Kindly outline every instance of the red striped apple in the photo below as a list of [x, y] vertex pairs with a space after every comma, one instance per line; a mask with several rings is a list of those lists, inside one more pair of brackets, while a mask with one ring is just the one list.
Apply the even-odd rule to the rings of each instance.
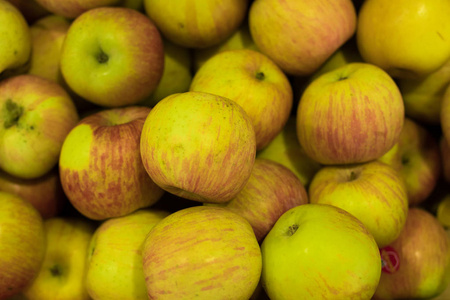
[[164, 191], [157, 186], [148, 175], [142, 163], [140, 152], [140, 138], [145, 119], [151, 109], [147, 107], [129, 106], [130, 107], [105, 109], [84, 118], [70, 131], [62, 146], [59, 164], [61, 183], [70, 202], [78, 211], [88, 218], [98, 220], [122, 216], [141, 208], [150, 206], [159, 200]]

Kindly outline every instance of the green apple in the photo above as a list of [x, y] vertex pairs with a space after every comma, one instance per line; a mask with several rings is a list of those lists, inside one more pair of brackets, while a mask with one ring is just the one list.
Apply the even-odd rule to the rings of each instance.
[[21, 178], [28, 179], [41, 177], [57, 165], [61, 148], [65, 138], [71, 129], [75, 126], [79, 119], [78, 113], [72, 100], [66, 91], [57, 83], [34, 75], [25, 74], [13, 77], [0, 81], [0, 168], [11, 175]]
[[59, 167], [61, 182], [65, 193], [73, 206], [82, 214], [90, 219], [101, 220], [113, 217], [123, 216], [141, 208], [150, 206], [159, 200], [164, 191], [155, 184], [148, 175], [142, 163], [140, 152], [140, 138], [142, 129], [150, 108], [141, 106], [127, 106], [129, 107], [104, 109], [83, 118], [70, 132], [64, 141], [60, 154]]
[[30, 203], [19, 196], [6, 192], [0, 191], [0, 293], [0, 299], [7, 299], [12, 296], [19, 294], [32, 282], [37, 275], [43, 262], [46, 249], [46, 239], [43, 220], [39, 213]]
[[26, 20], [20, 10], [10, 2], [5, 0], [0, 0], [0, 37], [1, 35], [0, 44], [0, 74], [5, 71], [10, 71], [24, 66], [29, 60], [31, 53], [31, 36], [29, 26]]
[[272, 60], [262, 53], [248, 49], [238, 49], [225, 51], [218, 53], [205, 62], [195, 74], [190, 86], [190, 91], [205, 92], [225, 97], [232, 100], [241, 106], [252, 120], [256, 136], [257, 150], [263, 149], [282, 129], [290, 116], [293, 103], [293, 92], [288, 78], [285, 74]]
[[450, 2], [446, 0], [401, 0], [397, 1], [383, 0], [368, 0], [363, 3], [359, 11], [356, 36], [359, 51], [364, 60], [369, 63], [379, 66], [395, 78], [417, 78], [435, 71], [450, 59], [450, 26], [448, 19], [450, 12]]
[[155, 225], [165, 217], [169, 215], [167, 211], [148, 209], [142, 209], [122, 217], [112, 218], [105, 221], [97, 228], [90, 242], [87, 274], [85, 278], [88, 293], [93, 300], [133, 299], [136, 300], [140, 299], [144, 300], [148, 299], [142, 262], [142, 247], [147, 234]]
[[59, 175], [58, 168], [54, 167], [52, 170], [40, 177], [31, 179], [24, 179], [13, 176], [3, 171], [0, 171], [0, 190], [3, 191], [12, 193], [17, 195], [31, 203], [38, 211], [44, 219], [55, 217], [61, 213], [66, 206], [67, 200], [62, 187]]
[[120, 0], [72, 0], [68, 1], [50, 0], [35, 0], [39, 5], [43, 7], [50, 12], [70, 19], [75, 19], [83, 13], [95, 8], [109, 6], [114, 6], [120, 4]]
[[427, 200], [430, 195], [434, 190], [441, 175], [441, 156], [438, 142], [430, 130], [426, 127], [410, 118], [405, 118], [405, 120], [399, 140], [388, 152], [378, 159], [378, 160], [387, 164], [397, 170], [405, 182], [408, 196], [409, 205], [417, 205]]
[[164, 70], [160, 81], [156, 88], [150, 96], [139, 104], [142, 105], [153, 107], [162, 99], [172, 94], [187, 92], [191, 83], [193, 75], [191, 69], [192, 62], [190, 49], [175, 44], [166, 39], [163, 39], [164, 47]]
[[158, 29], [146, 15], [130, 8], [118, 7], [102, 7], [88, 10], [73, 21], [66, 35], [62, 48], [60, 63], [63, 76], [69, 87], [81, 97], [98, 105], [106, 107], [116, 107], [136, 104], [146, 98], [154, 91], [162, 76], [164, 65], [164, 56], [163, 43]]
[[170, 6], [165, 0], [144, 0], [144, 6], [146, 14], [153, 20], [163, 36], [172, 42], [181, 46], [189, 48], [204, 48], [213, 46], [222, 42], [231, 36], [239, 27], [243, 23], [246, 16], [249, 0], [230, 0], [226, 1], [206, 0], [177, 0], [170, 2]]
[[300, 143], [306, 154], [316, 161], [324, 165], [361, 163], [376, 159], [380, 157], [392, 148], [399, 138], [404, 121], [404, 105], [401, 93], [393, 79], [383, 70], [377, 66], [365, 63], [350, 63], [344, 66], [323, 74], [309, 84], [302, 95], [297, 110], [297, 132]]
[[44, 221], [46, 236], [46, 254], [38, 275], [23, 293], [28, 300], [89, 300], [89, 296], [86, 289], [85, 279], [86, 273], [86, 264], [88, 253], [88, 245], [96, 227], [96, 224], [84, 218], [64, 217], [54, 217]]
[[258, 49], [274, 61], [284, 71], [290, 75], [307, 76], [313, 73], [340, 47], [354, 34], [356, 27], [357, 15], [353, 4], [351, 0], [292, 1], [288, 2], [279, 0], [254, 0], [251, 5], [248, 15], [251, 35]]
[[158, 102], [148, 115], [142, 130], [140, 150], [144, 167], [154, 182], [167, 191], [181, 197], [200, 202], [222, 203], [230, 200], [240, 192], [250, 177], [256, 156], [256, 147], [255, 132], [251, 120], [242, 107], [235, 102], [222, 96], [201, 92], [187, 92], [170, 95]]
[[408, 210], [408, 197], [407, 190], [402, 177], [393, 167], [378, 161], [371, 161], [364, 164], [336, 166], [325, 166], [316, 173], [311, 182], [308, 192], [310, 203], [328, 204], [344, 209], [359, 219], [372, 234], [379, 247], [383, 247], [394, 241], [399, 235], [405, 223]]
[[217, 204], [209, 204], [205, 203], [205, 205], [212, 205], [224, 207], [244, 217], [251, 225], [255, 233], [258, 242], [262, 242], [264, 238], [271, 229], [280, 216], [286, 211], [293, 207], [308, 203], [308, 196], [305, 188], [301, 182], [294, 173], [282, 165], [276, 162], [267, 159], [257, 158], [254, 165], [250, 178], [244, 188], [231, 200], [225, 203]]
[[349, 213], [337, 207], [323, 204], [305, 204], [293, 208], [284, 213], [275, 224], [262, 243], [261, 248], [263, 262], [262, 275], [262, 286], [271, 300], [288, 299], [370, 299], [374, 293], [379, 281], [381, 272], [381, 261], [378, 247], [373, 237], [364, 225], [355, 217]]
[[387, 247], [380, 250], [383, 261], [383, 271], [376, 291], [373, 299], [431, 299], [441, 294], [450, 283], [450, 238], [443, 227], [439, 222], [434, 215], [423, 209], [418, 207], [414, 207], [409, 210], [407, 220], [404, 228], [400, 236], [392, 243]]
[[262, 265], [260, 248], [251, 226], [243, 217], [224, 208], [205, 206], [196, 206], [177, 211], [168, 216], [155, 225], [145, 239], [142, 253], [144, 274], [149, 299], [187, 299], [248, 300], [256, 289], [260, 279]]

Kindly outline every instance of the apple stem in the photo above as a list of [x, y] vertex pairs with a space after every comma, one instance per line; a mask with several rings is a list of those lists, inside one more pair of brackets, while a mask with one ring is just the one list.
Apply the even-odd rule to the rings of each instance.
[[23, 113], [23, 107], [14, 102], [10, 99], [8, 99], [5, 104], [6, 113], [6, 117], [4, 122], [4, 126], [6, 129], [11, 127], [16, 124], [22, 115]]

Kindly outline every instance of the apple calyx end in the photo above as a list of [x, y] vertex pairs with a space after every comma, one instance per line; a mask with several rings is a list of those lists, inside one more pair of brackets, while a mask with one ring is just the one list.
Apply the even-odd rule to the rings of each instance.
[[5, 104], [4, 109], [6, 111], [5, 115], [4, 128], [7, 129], [17, 124], [17, 123], [22, 115], [24, 110], [23, 107], [14, 102], [10, 99], [8, 99]]

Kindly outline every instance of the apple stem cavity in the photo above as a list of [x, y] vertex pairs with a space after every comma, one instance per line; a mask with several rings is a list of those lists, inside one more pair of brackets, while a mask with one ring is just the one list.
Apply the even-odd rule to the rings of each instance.
[[109, 58], [109, 57], [100, 47], [100, 50], [96, 57], [97, 61], [101, 64], [104, 64], [108, 62]]
[[51, 271], [52, 276], [57, 277], [58, 277], [62, 275], [62, 271], [60, 267], [57, 265], [55, 265], [50, 268], [50, 273]]
[[262, 72], [257, 72], [255, 76], [258, 80], [264, 80], [265, 78], [265, 74]]
[[349, 181], [353, 181], [357, 179], [358, 175], [356, 172], [352, 171], [351, 172], [349, 176]]
[[291, 236], [298, 230], [299, 226], [296, 224], [292, 224], [294, 225], [289, 226], [287, 231], [287, 235], [290, 236]]
[[8, 99], [5, 104], [4, 108], [6, 111], [6, 115], [4, 123], [4, 128], [6, 129], [11, 127], [17, 124], [19, 120], [23, 113], [23, 107], [14, 102], [10, 99]]

